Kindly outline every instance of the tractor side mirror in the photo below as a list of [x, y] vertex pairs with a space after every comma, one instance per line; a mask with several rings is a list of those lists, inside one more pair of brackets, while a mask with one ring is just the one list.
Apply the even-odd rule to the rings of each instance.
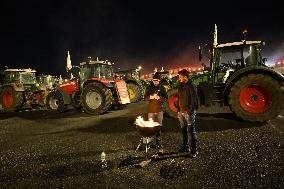
[[203, 60], [202, 59], [202, 49], [199, 45], [198, 49], [199, 57], [199, 61]]

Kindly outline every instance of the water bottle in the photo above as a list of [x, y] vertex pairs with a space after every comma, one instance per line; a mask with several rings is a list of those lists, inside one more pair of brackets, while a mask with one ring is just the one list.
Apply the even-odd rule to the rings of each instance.
[[106, 156], [105, 152], [102, 152], [101, 155], [101, 167], [103, 170], [107, 168], [107, 165]]

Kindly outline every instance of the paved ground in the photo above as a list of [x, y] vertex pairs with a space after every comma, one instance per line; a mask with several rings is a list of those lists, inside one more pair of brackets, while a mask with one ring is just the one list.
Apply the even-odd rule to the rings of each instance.
[[[284, 111], [276, 118], [265, 124], [244, 122], [237, 119], [226, 109], [200, 109], [197, 117], [200, 152], [198, 158], [190, 158], [186, 156], [175, 154], [181, 143], [181, 135], [177, 120], [165, 117], [164, 122], [162, 140], [164, 147], [164, 154], [158, 159], [153, 159], [145, 168], [139, 168], [133, 165], [145, 159], [143, 150], [135, 154], [134, 149], [138, 144], [140, 136], [135, 127], [131, 124], [134, 117], [146, 111], [146, 103], [130, 104], [126, 109], [112, 112], [99, 116], [92, 116], [72, 110], [61, 114], [45, 111], [38, 111], [11, 113], [0, 112], [0, 188], [279, 188], [284, 187], [283, 170], [283, 139]], [[109, 170], [101, 171], [98, 167], [101, 151], [106, 152]], [[154, 149], [150, 149], [150, 156], [158, 152]]]

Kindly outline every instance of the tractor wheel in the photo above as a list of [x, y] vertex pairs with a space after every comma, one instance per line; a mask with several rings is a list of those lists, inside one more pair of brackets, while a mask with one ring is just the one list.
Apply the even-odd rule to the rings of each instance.
[[110, 89], [101, 84], [93, 83], [89, 84], [83, 89], [81, 96], [81, 102], [84, 109], [87, 113], [96, 115], [104, 113], [108, 111], [112, 103], [112, 95]]
[[64, 103], [63, 97], [61, 93], [59, 91], [55, 90], [53, 91], [52, 91], [47, 95], [46, 100], [46, 105], [47, 109], [52, 110], [56, 110], [60, 112], [64, 112], [67, 108], [67, 105], [65, 104]]
[[283, 102], [283, 89], [278, 81], [269, 76], [261, 74], [250, 74], [243, 77], [235, 83], [230, 92], [229, 97], [229, 104], [231, 109], [236, 115], [244, 120], [262, 122], [267, 121], [271, 119], [277, 115], [280, 111], [282, 107], [281, 106]]
[[38, 106], [44, 107], [46, 103], [46, 91], [39, 91], [34, 93], [37, 103]]
[[1, 98], [2, 102], [2, 106], [5, 111], [15, 111], [20, 109], [23, 105], [23, 96], [22, 92], [18, 92], [16, 91], [11, 87], [5, 87], [2, 92]]
[[176, 89], [172, 89], [167, 92], [168, 99], [164, 104], [164, 108], [166, 112], [170, 117], [177, 118], [178, 116], [178, 110], [177, 108], [178, 104], [177, 106], [178, 100], [178, 90]]
[[137, 84], [131, 82], [126, 84], [127, 86], [128, 91], [130, 100], [131, 103], [136, 102], [140, 100], [141, 100], [141, 93], [140, 86]]

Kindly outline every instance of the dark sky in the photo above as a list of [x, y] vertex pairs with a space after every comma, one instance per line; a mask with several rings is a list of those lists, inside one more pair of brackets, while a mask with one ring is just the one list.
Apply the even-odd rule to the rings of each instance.
[[249, 3], [245, 1], [227, 1], [223, 3], [215, 1], [208, 2], [204, 1], [186, 1], [186, 3], [179, 1], [130, 1], [100, 0], [80, 1], [76, 0], [64, 1], [23, 1], [19, 2], [10, 0], [11, 1], [1, 1], [1, 66], [15, 67], [19, 68], [26, 67], [31, 67], [44, 74], [62, 74], [65, 70], [67, 49], [71, 54], [72, 64], [77, 65], [87, 56], [97, 57], [115, 62], [115, 67], [126, 68], [136, 67], [141, 64], [145, 71], [152, 71], [155, 66], [168, 68], [186, 65], [197, 65], [197, 48], [199, 44], [212, 43], [214, 23], [218, 24], [218, 42], [224, 42], [240, 41], [243, 28], [249, 30], [248, 39], [267, 41], [263, 54], [271, 60], [276, 56], [284, 55], [284, 19], [283, 8], [277, 4], [267, 1], [263, 3], [259, 1]]

